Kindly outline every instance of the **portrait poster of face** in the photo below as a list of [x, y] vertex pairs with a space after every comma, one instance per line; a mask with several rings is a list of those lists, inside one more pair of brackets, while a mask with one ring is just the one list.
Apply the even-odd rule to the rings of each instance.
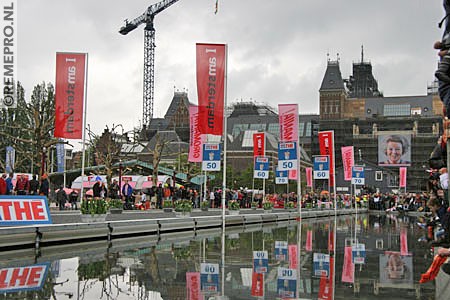
[[398, 252], [393, 252], [387, 251], [383, 254], [380, 254], [379, 259], [380, 285], [382, 287], [397, 287], [402, 288], [409, 287], [413, 287], [413, 265], [412, 256], [403, 256]]
[[384, 132], [378, 134], [378, 164], [381, 166], [411, 166], [411, 134], [407, 133], [397, 132]]

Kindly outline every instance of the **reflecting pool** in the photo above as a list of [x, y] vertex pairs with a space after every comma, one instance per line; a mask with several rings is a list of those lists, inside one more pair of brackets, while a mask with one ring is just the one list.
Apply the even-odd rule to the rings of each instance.
[[427, 270], [434, 257], [428, 245], [417, 240], [426, 233], [417, 226], [415, 217], [365, 214], [363, 215], [287, 222], [277, 224], [227, 228], [223, 233], [221, 228], [181, 234], [173, 233], [162, 237], [150, 236], [102, 242], [46, 247], [38, 251], [28, 250], [0, 253], [0, 299], [202, 299], [435, 299], [439, 283], [433, 282], [418, 284], [420, 274]]

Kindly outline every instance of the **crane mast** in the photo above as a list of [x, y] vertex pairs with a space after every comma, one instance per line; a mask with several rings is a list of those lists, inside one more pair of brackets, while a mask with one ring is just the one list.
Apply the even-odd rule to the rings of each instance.
[[154, 67], [155, 45], [155, 30], [153, 21], [155, 16], [173, 4], [180, 0], [164, 0], [148, 7], [144, 13], [131, 21], [126, 20], [124, 26], [120, 28], [119, 33], [125, 35], [136, 28], [140, 25], [145, 23], [144, 32], [144, 63], [143, 82], [144, 80], [143, 89], [143, 109], [142, 124], [148, 126], [153, 116], [154, 92]]

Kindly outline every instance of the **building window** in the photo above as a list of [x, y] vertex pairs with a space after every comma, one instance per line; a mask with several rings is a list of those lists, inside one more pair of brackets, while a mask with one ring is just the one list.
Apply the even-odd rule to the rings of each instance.
[[411, 115], [421, 115], [421, 109], [422, 111], [421, 107], [415, 107], [411, 109]]
[[258, 130], [265, 131], [266, 129], [266, 124], [263, 124], [260, 123], [256, 124], [250, 124], [250, 128], [248, 129], [253, 130], [255, 130], [260, 131]]
[[310, 137], [311, 135], [311, 122], [307, 122], [306, 125], [306, 130], [305, 135], [306, 137]]
[[256, 130], [246, 130], [244, 133], [244, 134], [242, 142], [242, 147], [253, 147], [253, 134], [257, 132]]
[[376, 171], [375, 174], [375, 181], [383, 181], [383, 175], [382, 171]]
[[279, 124], [277, 123], [270, 123], [268, 126], [268, 132], [274, 134], [272, 135], [278, 136], [279, 134]]
[[303, 136], [304, 128], [304, 124], [306, 123], [302, 122], [299, 122], [299, 137], [302, 137]]
[[410, 104], [387, 104], [385, 105], [384, 106], [384, 116], [407, 116], [411, 115], [411, 111]]

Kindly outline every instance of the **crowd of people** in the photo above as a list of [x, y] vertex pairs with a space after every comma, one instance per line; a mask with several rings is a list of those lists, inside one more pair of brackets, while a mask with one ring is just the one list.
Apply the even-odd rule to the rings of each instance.
[[1, 175], [0, 180], [0, 195], [40, 195], [48, 197], [49, 193], [49, 183], [47, 174], [43, 174], [39, 180], [37, 179], [37, 175], [33, 175], [30, 181], [27, 174], [18, 174], [14, 181], [14, 173], [5, 174], [7, 173]]

